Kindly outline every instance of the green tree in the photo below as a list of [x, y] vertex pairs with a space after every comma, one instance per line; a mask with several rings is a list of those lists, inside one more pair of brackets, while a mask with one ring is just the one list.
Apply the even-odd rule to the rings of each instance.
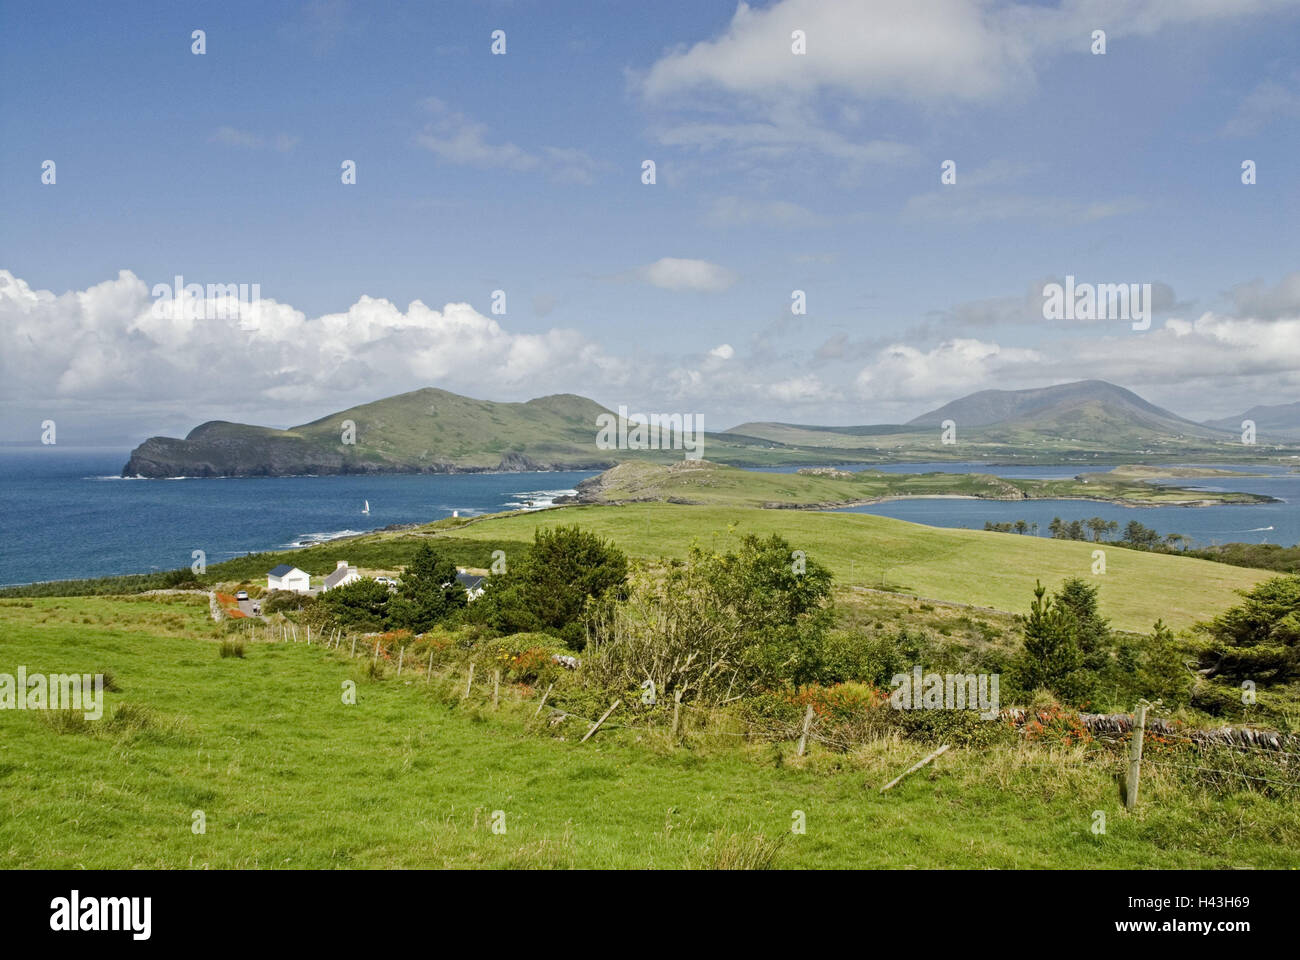
[[613, 544], [575, 526], [537, 529], [533, 543], [522, 557], [508, 559], [508, 573], [490, 578], [482, 596], [471, 609], [472, 618], [503, 634], [522, 632], [545, 632], [559, 637], [576, 650], [585, 646], [585, 618], [591, 604], [619, 597], [628, 577], [627, 557]]
[[387, 623], [390, 594], [386, 586], [370, 578], [363, 578], [321, 594], [320, 603], [334, 621], [345, 626], [366, 630], [381, 630]]
[[1261, 685], [1286, 682], [1300, 676], [1300, 576], [1285, 576], [1268, 579], [1244, 594], [1244, 603], [1230, 609], [1208, 624], [1199, 624], [1197, 629], [1208, 638], [1198, 659], [1206, 677], [1236, 680], [1252, 680]]
[[1166, 707], [1174, 707], [1187, 703], [1192, 686], [1193, 678], [1186, 665], [1173, 633], [1159, 618], [1153, 626], [1151, 635], [1145, 646], [1144, 653], [1138, 675], [1145, 697], [1162, 699]]
[[1047, 596], [1042, 583], [1036, 583], [1033, 600], [1023, 628], [1023, 646], [1015, 665], [1015, 674], [1021, 688], [1027, 692], [1040, 688], [1048, 689], [1069, 702], [1076, 702], [1086, 693], [1086, 684], [1082, 675], [1082, 660], [1075, 636], [1076, 625], [1068, 607]]
[[465, 587], [456, 580], [457, 569], [453, 561], [442, 556], [429, 543], [422, 543], [403, 572], [397, 593], [388, 604], [389, 626], [411, 629], [414, 633], [424, 633], [467, 606], [468, 598]]
[[1084, 668], [1091, 671], [1101, 671], [1109, 662], [1109, 652], [1111, 645], [1111, 633], [1108, 620], [1099, 614], [1099, 588], [1080, 578], [1070, 578], [1064, 581], [1055, 598], [1056, 604], [1069, 612], [1074, 623], [1074, 633]]

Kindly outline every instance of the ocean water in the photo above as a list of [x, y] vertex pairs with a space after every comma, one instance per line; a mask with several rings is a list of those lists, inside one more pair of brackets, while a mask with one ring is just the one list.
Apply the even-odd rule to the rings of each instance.
[[[53, 447], [0, 451], [0, 584], [149, 572], [190, 566], [193, 549], [204, 549], [209, 564], [251, 552], [313, 543], [396, 524], [428, 522], [460, 512], [460, 516], [549, 505], [555, 495], [568, 492], [592, 472], [438, 475], [339, 476], [272, 478], [120, 479], [118, 475], [130, 451]], [[369, 499], [370, 515], [360, 512]]]
[[[1233, 478], [1184, 478], [1162, 482], [1201, 490], [1246, 492], [1271, 496], [1284, 502], [1200, 507], [1126, 507], [1105, 503], [1073, 500], [997, 501], [950, 499], [892, 501], [859, 507], [843, 508], [843, 512], [863, 512], [936, 526], [982, 529], [986, 521], [1039, 523], [1039, 536], [1050, 536], [1047, 526], [1056, 515], [1067, 521], [1098, 516], [1118, 522], [1120, 530], [1133, 519], [1164, 534], [1177, 533], [1191, 538], [1195, 545], [1204, 546], [1230, 542], [1275, 543], [1291, 546], [1300, 543], [1300, 474], [1281, 466], [1214, 464], [1217, 469], [1235, 469], [1264, 476]], [[958, 462], [844, 466], [845, 470], [878, 469], [887, 472], [983, 472], [1011, 478], [1061, 478], [1110, 468], [1076, 463], [1060, 465], [1000, 466], [977, 462]]]
[[[55, 447], [0, 450], [0, 584], [149, 572], [190, 566], [192, 550], [204, 549], [209, 564], [250, 552], [314, 543], [397, 524], [428, 522], [460, 511], [461, 515], [543, 507], [593, 472], [261, 478], [122, 479], [117, 476], [130, 451]], [[1124, 525], [1132, 518], [1163, 533], [1182, 533], [1200, 544], [1234, 541], [1300, 543], [1300, 476], [1281, 468], [1242, 467], [1269, 475], [1237, 480], [1186, 480], [1184, 485], [1258, 492], [1283, 499], [1284, 503], [1196, 508], [1128, 508], [1083, 501], [1019, 501], [931, 500], [897, 501], [852, 509], [937, 526], [981, 528], [986, 521], [1038, 521], [1042, 537], [1054, 515], [1068, 520], [1102, 516]], [[983, 471], [1014, 477], [1074, 476], [1082, 465], [1001, 467], [983, 463], [890, 464], [881, 469], [898, 472]], [[364, 500], [370, 501], [370, 515], [361, 514]]]

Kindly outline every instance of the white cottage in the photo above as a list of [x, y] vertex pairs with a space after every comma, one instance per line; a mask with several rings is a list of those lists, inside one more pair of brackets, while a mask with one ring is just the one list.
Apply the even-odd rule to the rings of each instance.
[[310, 591], [310, 574], [296, 567], [285, 564], [280, 564], [267, 573], [267, 590], [282, 590], [300, 593], [306, 593]]
[[336, 569], [325, 578], [322, 588], [323, 592], [334, 588], [344, 586], [361, 578], [358, 569], [348, 565], [347, 561], [337, 561]]

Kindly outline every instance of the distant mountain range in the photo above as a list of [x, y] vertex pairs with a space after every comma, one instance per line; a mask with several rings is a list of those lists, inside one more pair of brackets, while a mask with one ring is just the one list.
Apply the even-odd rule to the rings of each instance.
[[1300, 401], [1294, 403], [1254, 407], [1237, 417], [1229, 417], [1218, 420], [1208, 421], [1207, 425], [1239, 434], [1243, 420], [1252, 420], [1256, 425], [1257, 435], [1271, 435], [1300, 440]]
[[[572, 394], [553, 395], [515, 404], [477, 400], [431, 387], [361, 405], [285, 430], [219, 421], [203, 423], [182, 439], [153, 436], [135, 449], [122, 471], [124, 476], [274, 476], [353, 473], [431, 473], [603, 469], [630, 458], [663, 462], [683, 459], [681, 450], [603, 450], [596, 447], [597, 418], [611, 413], [595, 401]], [[1255, 419], [1258, 445], [1271, 448], [1300, 440], [1300, 403], [1256, 408], [1242, 416], [1200, 424], [1151, 404], [1133, 392], [1104, 381], [1089, 380], [1030, 390], [985, 390], [960, 398], [903, 424], [834, 427], [757, 421], [706, 435], [704, 456], [717, 462], [748, 466], [864, 460], [974, 459], [996, 456], [1009, 460], [1143, 455], [1241, 457], [1240, 420]], [[941, 442], [944, 421], [955, 423], [956, 445]]]

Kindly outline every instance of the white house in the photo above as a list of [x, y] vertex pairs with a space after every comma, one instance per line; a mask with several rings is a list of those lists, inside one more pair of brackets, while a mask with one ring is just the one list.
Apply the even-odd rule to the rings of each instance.
[[344, 586], [359, 579], [360, 575], [356, 567], [351, 566], [344, 560], [339, 560], [336, 569], [323, 580], [322, 592], [338, 587]]
[[267, 590], [282, 590], [303, 593], [310, 592], [310, 574], [296, 567], [285, 564], [280, 564], [267, 573]]
[[466, 590], [470, 601], [474, 600], [482, 594], [484, 590], [483, 584], [486, 577], [470, 574], [460, 569], [456, 575], [456, 579]]

